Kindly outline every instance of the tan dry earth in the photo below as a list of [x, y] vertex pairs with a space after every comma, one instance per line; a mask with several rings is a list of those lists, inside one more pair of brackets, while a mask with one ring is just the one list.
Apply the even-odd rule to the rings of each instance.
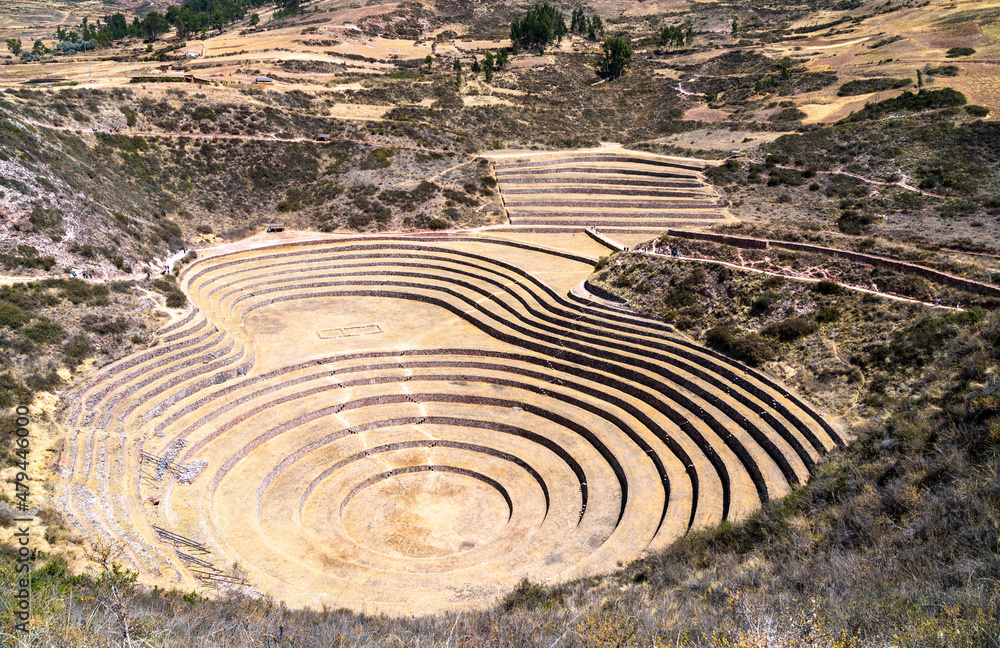
[[[583, 232], [509, 227], [460, 233], [344, 237], [288, 232], [204, 250], [181, 274], [180, 284], [195, 306], [160, 330], [160, 344], [98, 370], [65, 394], [67, 439], [60, 502], [81, 535], [118, 543], [145, 582], [186, 588], [238, 583], [296, 605], [406, 614], [487, 606], [523, 578], [553, 582], [609, 571], [649, 549], [661, 548], [691, 529], [743, 516], [807, 478], [814, 461], [843, 441], [835, 430], [803, 401], [770, 379], [588, 294], [582, 283], [605, 248]], [[518, 152], [507, 158], [521, 164], [533, 161]], [[559, 155], [542, 155], [537, 162], [561, 162]]]

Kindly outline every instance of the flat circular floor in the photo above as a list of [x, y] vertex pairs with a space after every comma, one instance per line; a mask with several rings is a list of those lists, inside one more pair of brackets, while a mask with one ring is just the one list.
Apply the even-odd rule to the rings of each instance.
[[486, 544], [500, 533], [510, 518], [511, 510], [504, 496], [495, 486], [472, 476], [439, 470], [390, 475], [362, 489], [344, 505], [341, 519], [348, 536], [357, 543], [379, 553], [415, 558], [448, 556]]

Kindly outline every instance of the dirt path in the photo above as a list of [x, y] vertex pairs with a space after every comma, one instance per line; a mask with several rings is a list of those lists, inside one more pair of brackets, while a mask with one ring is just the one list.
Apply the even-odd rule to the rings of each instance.
[[23, 283], [27, 283], [39, 280], [41, 278], [31, 277], [5, 276], [0, 276], [0, 285], [10, 285]]
[[[763, 270], [733, 263], [700, 257], [682, 256], [675, 256], [636, 248], [632, 251], [667, 258], [710, 263], [762, 274], [800, 281], [815, 283], [832, 280], [791, 274], [786, 274]], [[922, 305], [927, 307], [954, 310], [965, 310], [961, 308], [934, 304], [879, 291], [834, 281], [838, 285], [851, 290], [874, 295], [897, 301]]]
[[[873, 185], [882, 186], [897, 186], [909, 191], [936, 198], [946, 199], [949, 197], [924, 190], [907, 183], [908, 176], [900, 173], [901, 177], [897, 182], [888, 182], [880, 181], [851, 172], [836, 169], [828, 171], [816, 171], [816, 173], [828, 175], [843, 175], [851, 177]], [[775, 167], [792, 170], [798, 170], [797, 168], [786, 165], [775, 165]]]
[[700, 93], [688, 91], [684, 89], [682, 84], [680, 81], [676, 86], [679, 93], [686, 96], [690, 96], [703, 97], [708, 96], [704, 93]]

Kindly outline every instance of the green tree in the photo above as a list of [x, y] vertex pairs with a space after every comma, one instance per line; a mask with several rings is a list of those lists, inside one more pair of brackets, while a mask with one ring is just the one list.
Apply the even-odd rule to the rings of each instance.
[[924, 83], [923, 82], [923, 76], [922, 71], [918, 69], [916, 73], [917, 82], [917, 86], [918, 88], [923, 87]]
[[738, 32], [738, 18], [734, 17], [731, 22], [731, 32], [732, 36], [736, 36]]
[[694, 34], [693, 27], [688, 23], [677, 26], [666, 25], [661, 31], [659, 36], [658, 43], [661, 46], [681, 47], [685, 45], [689, 45], [693, 42]]
[[603, 78], [611, 80], [619, 78], [630, 65], [633, 52], [632, 47], [628, 39], [622, 36], [607, 38], [603, 45], [603, 56], [598, 71]]
[[226, 16], [220, 9], [216, 9], [211, 15], [212, 26], [221, 34], [228, 21]]
[[470, 68], [473, 73], [476, 74], [480, 73], [482, 69], [481, 65], [478, 60], [474, 57]]
[[521, 48], [530, 49], [534, 47], [542, 48], [552, 41], [559, 40], [568, 33], [567, 27], [561, 13], [546, 2], [545, 4], [532, 6], [523, 18], [514, 20], [511, 25], [510, 36], [515, 53]]
[[433, 60], [432, 56], [429, 54], [425, 57], [424, 61], [427, 66], [429, 72], [432, 66]]
[[32, 50], [32, 55], [39, 55], [47, 53], [50, 51], [44, 44], [41, 40], [36, 40], [33, 45]]
[[165, 33], [171, 28], [165, 17], [154, 11], [146, 15], [145, 19], [141, 23], [143, 33], [149, 38], [155, 38], [160, 34]]
[[496, 67], [501, 70], [506, 68], [509, 62], [508, 53], [507, 49], [505, 48], [499, 50], [497, 54], [496, 61]]
[[21, 53], [22, 49], [22, 40], [15, 38], [9, 38], [5, 41], [8, 48], [12, 53], [16, 55]]
[[[491, 73], [494, 69], [494, 57], [492, 51], [487, 51], [487, 52], [484, 58], [484, 63], [483, 65], [484, 69]], [[490, 74], [490, 78], [492, 78], [492, 74]]]
[[252, 13], [249, 21], [251, 26], [256, 26], [260, 21], [259, 15], [256, 13]]
[[115, 40], [128, 37], [128, 24], [123, 13], [116, 13], [105, 18], [105, 26], [101, 31], [107, 35], [107, 40]]

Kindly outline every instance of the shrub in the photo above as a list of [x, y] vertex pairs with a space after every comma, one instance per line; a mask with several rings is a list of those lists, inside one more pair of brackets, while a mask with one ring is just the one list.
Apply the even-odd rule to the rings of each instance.
[[507, 612], [520, 608], [531, 610], [536, 608], [549, 609], [561, 604], [565, 597], [565, 592], [560, 588], [549, 588], [524, 579], [509, 593], [502, 599], [502, 608]]
[[678, 286], [671, 288], [663, 298], [663, 305], [670, 308], [682, 308], [693, 305], [697, 299], [696, 294], [683, 287]]
[[857, 212], [853, 210], [843, 210], [837, 222], [838, 229], [845, 234], [856, 235], [860, 235], [864, 233], [870, 225], [874, 223], [876, 219], [870, 215]]
[[897, 89], [912, 84], [913, 80], [909, 78], [900, 79], [885, 77], [880, 78], [862, 79], [854, 80], [844, 83], [838, 90], [838, 96], [851, 96], [871, 93], [884, 90]]
[[815, 314], [815, 320], [819, 323], [829, 323], [837, 321], [840, 317], [840, 311], [836, 306], [828, 305], [826, 306], [822, 306], [818, 308]]
[[120, 336], [126, 333], [130, 327], [129, 321], [123, 317], [118, 317], [112, 320], [105, 316], [91, 315], [87, 315], [82, 319], [82, 323], [87, 330], [99, 335]]
[[56, 210], [50, 209], [42, 209], [41, 207], [35, 206], [29, 216], [29, 222], [39, 230], [56, 230], [61, 229], [63, 222], [62, 216]]
[[779, 341], [790, 342], [815, 332], [816, 326], [807, 320], [801, 317], [793, 317], [769, 324], [762, 329], [761, 333], [766, 336], [778, 339]]
[[94, 347], [84, 335], [75, 335], [68, 340], [62, 347], [63, 354], [72, 367], [79, 364], [93, 353]]
[[49, 319], [40, 319], [30, 325], [23, 328], [21, 332], [26, 338], [37, 344], [47, 344], [60, 342], [65, 336], [65, 332], [61, 325]]
[[786, 108], [770, 116], [769, 120], [773, 122], [782, 122], [797, 121], [806, 118], [808, 115], [804, 112], [796, 108]]
[[169, 308], [181, 308], [187, 305], [187, 299], [185, 295], [178, 290], [170, 293], [166, 295], [166, 306]]
[[42, 391], [47, 391], [51, 392], [63, 382], [59, 375], [54, 369], [50, 368], [47, 372], [35, 372], [25, 377], [25, 383], [28, 388], [35, 392]]
[[722, 351], [727, 351], [731, 346], [735, 338], [734, 334], [728, 327], [718, 326], [707, 331], [705, 339], [707, 345], [712, 348]]
[[81, 279], [73, 278], [61, 278], [44, 280], [43, 285], [57, 288], [59, 297], [67, 300], [76, 305], [85, 303], [91, 306], [103, 306], [109, 304], [109, 287], [102, 284], [89, 284]]
[[888, 363], [897, 367], [920, 367], [929, 362], [937, 351], [943, 347], [959, 333], [960, 327], [977, 321], [982, 317], [978, 311], [969, 311], [928, 315], [914, 324], [895, 332], [889, 344], [875, 348], [871, 357], [872, 364]]
[[780, 294], [774, 291], [765, 291], [756, 297], [751, 304], [751, 312], [754, 314], [761, 314], [771, 309], [773, 305], [777, 303], [780, 299]]
[[978, 105], [967, 105], [965, 108], [966, 112], [975, 117], [987, 117], [990, 113], [990, 109], [984, 106]]
[[812, 290], [823, 295], [832, 295], [839, 294], [842, 290], [841, 286], [835, 282], [827, 280], [822, 280], [812, 285]]
[[[778, 186], [783, 184], [791, 186], [801, 186], [804, 182], [802, 175], [799, 171], [793, 169], [775, 168], [769, 172], [768, 186]], [[791, 202], [790, 198], [786, 201], [781, 201], [779, 196], [779, 202]]]
[[977, 51], [973, 48], [969, 47], [953, 47], [948, 50], [945, 57], [951, 58], [955, 58], [964, 56], [968, 56], [973, 54]]
[[29, 316], [18, 306], [7, 301], [0, 301], [0, 326], [4, 326], [16, 330], [28, 322]]
[[963, 93], [950, 88], [943, 88], [939, 90], [930, 90], [922, 89], [915, 93], [907, 91], [896, 97], [877, 103], [868, 105], [863, 109], [847, 117], [842, 121], [854, 121], [877, 118], [887, 114], [904, 110], [909, 111], [935, 110], [945, 108], [965, 106], [967, 100]]
[[947, 65], [939, 67], [927, 69], [927, 74], [931, 76], [939, 76], [956, 77], [960, 72], [960, 67], [953, 65]]
[[735, 358], [752, 366], [758, 366], [774, 358], [775, 353], [773, 348], [769, 342], [755, 332], [736, 339], [729, 353]]
[[[8, 409], [16, 405], [21, 404], [27, 405], [32, 402], [33, 396], [31, 390], [9, 373], [0, 374], [0, 409]], [[5, 444], [5, 448], [10, 447], [9, 444]]]
[[376, 148], [369, 152], [360, 165], [360, 169], [370, 170], [386, 168], [391, 165], [392, 158], [398, 153], [398, 149], [394, 147]]
[[176, 285], [176, 280], [171, 274], [155, 280], [150, 284], [153, 288], [165, 296], [166, 300], [166, 306], [169, 308], [183, 308], [187, 303], [187, 298]]

